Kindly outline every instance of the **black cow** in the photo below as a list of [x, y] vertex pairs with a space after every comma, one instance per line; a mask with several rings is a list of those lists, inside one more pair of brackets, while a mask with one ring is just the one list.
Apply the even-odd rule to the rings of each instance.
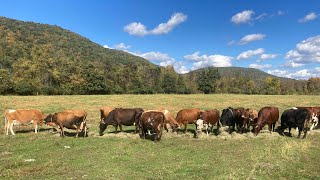
[[154, 138], [154, 140], [158, 140], [159, 141], [161, 139], [165, 118], [164, 114], [161, 112], [154, 111], [150, 111], [142, 114], [139, 121], [140, 133], [141, 137], [145, 139], [148, 130], [149, 130], [155, 133], [156, 135]]
[[139, 108], [131, 109], [127, 109], [117, 108], [113, 110], [112, 110], [107, 117], [101, 121], [100, 122], [99, 129], [100, 127], [100, 136], [102, 136], [104, 131], [107, 127], [108, 125], [112, 125], [115, 126], [116, 134], [118, 131], [118, 126], [120, 127], [120, 131], [122, 131], [122, 125], [128, 126], [135, 125], [135, 132], [137, 132], [138, 128], [138, 124], [140, 116], [141, 116], [144, 111], [143, 109]]
[[304, 132], [304, 136], [301, 138], [305, 138], [306, 137], [309, 119], [311, 118], [311, 114], [309, 110], [305, 109], [301, 108], [303, 109], [298, 108], [300, 109], [291, 109], [285, 110], [281, 116], [281, 125], [280, 129], [283, 136], [285, 128], [289, 128], [289, 136], [291, 136], [291, 128], [295, 128], [297, 127], [299, 131], [298, 138], [300, 138], [301, 133], [302, 129]]
[[222, 114], [220, 120], [222, 126], [229, 126], [228, 131], [230, 135], [233, 132], [231, 131], [235, 131], [235, 127], [237, 124], [237, 130], [241, 132], [242, 134], [243, 118], [244, 120], [243, 116], [244, 108], [240, 108], [234, 109], [230, 107], [226, 109], [223, 109]]

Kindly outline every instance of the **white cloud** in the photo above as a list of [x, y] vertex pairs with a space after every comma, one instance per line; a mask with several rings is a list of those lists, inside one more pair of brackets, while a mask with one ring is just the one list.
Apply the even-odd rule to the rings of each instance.
[[261, 60], [273, 59], [277, 57], [277, 54], [262, 54], [260, 57]]
[[306, 64], [300, 63], [296, 63], [292, 61], [289, 61], [285, 63], [284, 66], [287, 67], [296, 68], [304, 66]]
[[233, 58], [229, 56], [219, 55], [209, 55], [203, 54], [205, 55], [199, 55], [200, 53], [198, 52], [196, 52], [190, 55], [185, 55], [184, 58], [188, 60], [196, 61], [198, 62], [193, 63], [191, 70], [193, 70], [197, 69], [211, 66], [216, 67], [227, 67], [232, 66], [231, 61]]
[[237, 56], [237, 60], [243, 59], [247, 59], [254, 56], [259, 55], [264, 53], [264, 49], [262, 48], [258, 48], [260, 49], [252, 50], [251, 50], [243, 52]]
[[107, 45], [102, 46], [105, 48], [111, 48]]
[[246, 23], [250, 23], [248, 22], [252, 21], [252, 16], [254, 15], [254, 11], [250, 10], [247, 10], [243, 11], [234, 15], [233, 17], [232, 15], [231, 22], [232, 22], [236, 24]]
[[265, 34], [250, 34], [245, 36], [240, 40], [239, 44], [242, 45], [249, 43], [253, 41], [263, 40], [266, 36]]
[[148, 34], [148, 31], [147, 31], [145, 26], [139, 22], [140, 23], [134, 22], [132, 23], [131, 23], [127, 25], [124, 27], [124, 31], [129, 33], [130, 35], [143, 36]]
[[177, 26], [183, 22], [187, 20], [187, 15], [186, 15], [182, 13], [176, 13], [171, 16], [171, 17], [166, 23], [162, 23], [160, 24], [155, 28], [151, 30], [147, 30], [146, 26], [139, 22], [134, 22], [129, 24], [124, 27], [124, 31], [129, 33], [130, 35], [143, 36], [151, 34], [156, 35], [166, 34], [170, 32], [173, 28]]
[[127, 45], [123, 43], [121, 43], [114, 45], [113, 48], [123, 50], [127, 50], [131, 48], [131, 46], [129, 45]]
[[169, 61], [173, 61], [174, 59], [172, 58], [167, 54], [159, 52], [149, 52], [141, 54], [138, 55], [148, 60], [151, 60], [160, 62]]
[[302, 23], [314, 20], [317, 18], [317, 14], [313, 12], [312, 12], [308, 14], [304, 17], [298, 20], [299, 23]]
[[308, 71], [310, 70], [304, 69], [302, 70], [300, 70], [296, 72], [288, 74], [287, 76], [288, 78], [301, 79], [307, 79], [313, 76], [313, 74]]
[[257, 18], [256, 16], [255, 20], [260, 20], [260, 21], [267, 17], [269, 15], [267, 13], [264, 13], [260, 14]]
[[302, 64], [310, 63], [315, 62], [319, 63], [320, 61], [320, 35], [312, 37], [311, 37], [305, 40], [304, 40], [296, 45], [296, 49], [288, 51], [285, 57], [285, 60], [286, 58], [288, 62], [292, 62]]
[[282, 70], [274, 69], [276, 70], [271, 70], [267, 71], [267, 73], [277, 76], [282, 77], [286, 77], [288, 73], [286, 70]]
[[280, 16], [285, 14], [285, 12], [280, 10], [278, 10], [277, 15], [279, 15]]
[[249, 68], [264, 69], [272, 68], [272, 65], [268, 64], [263, 65], [259, 64], [251, 64], [250, 63]]

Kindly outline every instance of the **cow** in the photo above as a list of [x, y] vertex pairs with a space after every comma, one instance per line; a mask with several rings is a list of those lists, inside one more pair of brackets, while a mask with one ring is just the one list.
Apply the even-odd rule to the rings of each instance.
[[245, 112], [244, 108], [238, 108], [236, 109], [229, 107], [227, 109], [223, 109], [222, 114], [220, 120], [220, 121], [223, 126], [229, 126], [228, 131], [230, 135], [233, 132], [231, 131], [235, 131], [235, 126], [237, 126], [237, 131], [241, 133], [242, 133], [243, 129], [244, 117], [244, 112]]
[[80, 132], [84, 132], [84, 136], [82, 137], [86, 137], [87, 133], [86, 120], [87, 113], [85, 111], [81, 110], [64, 110], [66, 111], [58, 112], [53, 114], [49, 114], [45, 119], [45, 124], [50, 125], [54, 123], [55, 124], [59, 126], [61, 131], [60, 132], [60, 136], [65, 137], [64, 131], [63, 129], [64, 127], [70, 129], [76, 129], [77, 133], [76, 136], [77, 138]]
[[156, 134], [154, 138], [154, 140], [160, 141], [158, 140], [160, 140], [162, 136], [162, 132], [165, 120], [165, 116], [162, 112], [152, 111], [147, 111], [149, 112], [144, 112], [141, 116], [139, 120], [139, 124], [140, 132], [141, 137], [145, 139], [146, 137], [147, 131], [152, 131]]
[[[294, 107], [291, 109], [306, 109], [311, 113], [311, 117], [309, 121], [312, 125], [311, 124], [310, 131], [311, 131], [316, 127], [317, 127], [319, 121], [320, 115], [320, 107]], [[297, 130], [298, 132], [298, 127]]]
[[115, 128], [117, 134], [118, 130], [118, 126], [120, 127], [120, 131], [122, 131], [122, 125], [129, 126], [135, 125], [135, 132], [137, 132], [138, 128], [138, 124], [140, 116], [141, 116], [144, 111], [143, 109], [139, 108], [131, 109], [127, 109], [117, 108], [113, 110], [112, 110], [107, 117], [102, 122], [101, 120], [99, 127], [100, 131], [99, 133], [101, 137], [108, 125], [113, 125]]
[[43, 119], [47, 118], [46, 117], [40, 110], [34, 109], [9, 109], [5, 111], [4, 115], [5, 119], [5, 123], [6, 135], [9, 135], [9, 128], [10, 130], [12, 135], [16, 135], [15, 134], [13, 130], [13, 125], [16, 124], [22, 123], [23, 124], [28, 123], [32, 123], [34, 124], [35, 132], [36, 134], [38, 131], [38, 124], [42, 125]]
[[254, 128], [254, 124], [256, 124], [258, 117], [258, 111], [254, 109], [250, 108], [247, 108], [245, 111], [245, 117], [244, 115], [245, 120], [244, 122], [244, 126], [247, 126], [248, 131], [250, 128], [251, 125], [253, 127], [252, 132]]
[[206, 130], [206, 134], [209, 135], [208, 131], [208, 127], [209, 127], [208, 123], [202, 119], [199, 119], [195, 121], [196, 129], [194, 136], [197, 137], [198, 137], [199, 132], [202, 132], [203, 128], [204, 129]]
[[218, 131], [220, 127], [219, 118], [219, 111], [217, 109], [214, 109], [210, 110], [200, 111], [200, 119], [199, 119], [195, 121], [196, 129], [197, 130], [196, 132], [197, 134], [197, 131], [202, 131], [203, 128], [207, 129], [206, 130], [206, 134], [208, 134], [208, 129], [210, 126], [210, 130], [209, 133], [212, 133], [213, 131], [213, 126], [217, 124], [217, 129]]
[[184, 133], [188, 132], [187, 131], [187, 124], [191, 124], [195, 122], [195, 120], [199, 119], [200, 117], [200, 109], [196, 108], [193, 108], [189, 109], [185, 109], [181, 110], [177, 113], [176, 120], [180, 127], [183, 123], [184, 127]]
[[268, 124], [268, 128], [270, 133], [275, 130], [275, 125], [279, 118], [279, 111], [277, 107], [271, 106], [269, 107], [265, 107], [261, 108], [258, 114], [258, 117], [257, 122], [254, 126], [254, 129], [255, 135], [259, 135], [258, 134], [262, 128], [263, 128], [265, 124]]
[[101, 119], [100, 117], [100, 122], [101, 122], [108, 117], [109, 113], [115, 108], [109, 107], [103, 107], [101, 108], [100, 109], [100, 115]]
[[171, 127], [172, 131], [173, 132], [177, 131], [177, 130], [179, 127], [179, 125], [174, 117], [174, 115], [168, 110], [164, 108], [158, 108], [160, 109], [152, 110], [147, 110], [149, 111], [153, 111], [162, 112], [164, 114], [165, 118], [164, 127], [167, 132], [169, 132], [168, 125]]
[[299, 132], [298, 137], [299, 139], [300, 137], [302, 129], [304, 132], [304, 136], [301, 138], [305, 138], [307, 133], [309, 119], [311, 118], [311, 112], [307, 109], [301, 108], [297, 108], [299, 109], [289, 109], [285, 110], [281, 116], [281, 128], [280, 126], [281, 133], [283, 136], [285, 128], [289, 128], [289, 136], [291, 136], [291, 129], [292, 127], [295, 128], [297, 127]]

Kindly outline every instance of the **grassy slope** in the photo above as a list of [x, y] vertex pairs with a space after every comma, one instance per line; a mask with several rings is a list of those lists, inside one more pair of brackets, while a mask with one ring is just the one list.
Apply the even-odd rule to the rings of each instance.
[[[96, 137], [80, 138], [68, 137], [63, 139], [46, 131], [36, 135], [32, 132], [19, 133], [15, 136], [4, 136], [1, 130], [0, 139], [0, 177], [14, 178], [63, 179], [77, 178], [100, 179], [142, 179], [151, 178], [174, 179], [178, 178], [197, 179], [248, 179], [252, 178], [263, 179], [283, 178], [288, 179], [320, 179], [318, 168], [320, 161], [318, 155], [320, 151], [319, 132], [310, 133], [305, 140], [280, 136], [276, 134], [261, 133], [257, 138], [249, 135], [228, 135], [211, 136], [207, 138], [194, 139], [187, 135], [175, 135], [165, 134], [161, 142], [156, 143], [139, 139], [137, 135], [131, 134], [126, 138], [126, 133], [100, 138]], [[266, 105], [275, 105], [279, 107], [281, 112], [286, 108], [294, 106], [308, 106], [319, 105], [320, 96], [259, 96], [237, 95], [121, 95], [117, 96], [40, 96], [19, 97], [11, 96], [0, 97], [0, 111], [9, 108], [39, 108], [45, 113], [58, 111], [69, 108], [79, 108], [86, 109], [89, 114], [88, 118], [92, 132], [96, 132], [99, 119], [99, 106], [140, 107], [147, 109], [151, 109], [159, 107], [166, 107], [176, 114], [181, 108], [198, 107], [203, 109], [212, 108], [221, 109], [228, 106], [236, 107], [241, 106], [259, 108]], [[23, 162], [29, 158], [37, 160], [34, 162]], [[70, 146], [69, 150], [63, 146]], [[31, 126], [26, 128], [32, 130]], [[3, 113], [0, 117], [3, 120]], [[0, 128], [3, 129], [3, 122]]]

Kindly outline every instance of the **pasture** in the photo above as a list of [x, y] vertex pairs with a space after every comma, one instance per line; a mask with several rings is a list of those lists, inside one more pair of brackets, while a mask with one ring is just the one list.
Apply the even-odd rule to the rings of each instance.
[[[295, 106], [319, 106], [320, 96], [296, 96], [238, 95], [161, 95], [103, 95], [81, 96], [0, 96], [1, 121], [0, 126], [0, 179], [130, 179], [258, 179], [320, 179], [319, 167], [320, 163], [320, 129], [308, 134], [306, 139], [296, 139], [297, 133], [293, 131], [293, 137], [284, 137], [275, 132], [271, 134], [264, 130], [256, 137], [250, 133], [242, 134], [233, 133], [230, 135], [223, 131], [218, 135], [203, 135], [197, 139], [193, 138], [192, 131], [195, 125], [189, 125], [187, 134], [181, 134], [164, 133], [161, 142], [140, 139], [137, 134], [132, 133], [133, 127], [126, 127], [124, 133], [113, 134], [114, 128], [109, 126], [102, 137], [98, 137], [98, 123], [100, 119], [99, 108], [104, 106], [151, 109], [165, 107], [176, 115], [180, 109], [195, 107], [203, 109], [210, 109], [215, 108], [221, 111], [227, 107], [249, 107], [259, 109], [265, 106], [277, 106], [282, 114], [285, 109]], [[62, 139], [48, 127], [44, 125], [40, 127], [41, 133], [34, 134], [32, 126], [14, 127], [17, 136], [4, 136], [4, 109], [17, 109], [38, 108], [45, 114], [61, 111], [65, 109], [85, 109], [88, 113], [89, 138], [77, 138], [70, 136]]]

